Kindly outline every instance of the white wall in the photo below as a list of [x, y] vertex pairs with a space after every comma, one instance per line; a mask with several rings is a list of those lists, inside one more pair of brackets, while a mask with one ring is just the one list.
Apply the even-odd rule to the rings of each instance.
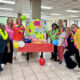
[[[74, 20], [78, 20], [78, 25], [80, 28], [80, 18], [65, 18], [61, 20], [67, 20], [67, 27], [71, 27], [72, 24], [74, 24]], [[53, 20], [48, 20], [47, 23], [48, 28], [50, 31], [52, 23], [57, 23], [59, 19], [55, 19]]]

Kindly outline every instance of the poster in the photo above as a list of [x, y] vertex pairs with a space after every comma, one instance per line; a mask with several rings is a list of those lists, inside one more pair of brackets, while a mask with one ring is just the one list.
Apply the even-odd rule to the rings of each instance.
[[46, 34], [48, 30], [47, 24], [45, 20], [41, 20], [37, 19], [35, 20], [31, 20], [29, 24], [26, 28], [27, 32], [26, 34], [29, 34], [25, 36], [28, 38], [28, 36], [32, 38], [33, 40], [33, 38], [37, 38], [37, 40], [42, 40], [40, 41], [46, 40]]

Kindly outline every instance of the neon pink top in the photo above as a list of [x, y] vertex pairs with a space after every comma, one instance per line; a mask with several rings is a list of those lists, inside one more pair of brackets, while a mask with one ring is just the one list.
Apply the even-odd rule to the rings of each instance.
[[67, 40], [70, 34], [66, 36], [65, 42], [65, 46], [68, 46], [68, 44]]
[[10, 40], [13, 40], [14, 38], [14, 33], [13, 29], [11, 29], [6, 26], [5, 25], [5, 29], [8, 33]]

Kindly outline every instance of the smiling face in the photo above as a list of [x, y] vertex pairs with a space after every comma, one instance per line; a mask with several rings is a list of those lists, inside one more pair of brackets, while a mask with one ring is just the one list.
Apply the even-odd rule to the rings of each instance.
[[73, 24], [71, 27], [72, 31], [76, 30], [77, 29], [78, 29], [77, 25]]
[[16, 24], [21, 25], [22, 25], [22, 21], [19, 17], [18, 19], [17, 17]]
[[56, 30], [56, 25], [53, 25], [52, 28], [54, 30]]
[[12, 18], [8, 18], [7, 23], [9, 25], [13, 25], [13, 19]]
[[64, 27], [62, 26], [61, 25], [59, 29], [61, 33], [63, 30], [64, 32]]

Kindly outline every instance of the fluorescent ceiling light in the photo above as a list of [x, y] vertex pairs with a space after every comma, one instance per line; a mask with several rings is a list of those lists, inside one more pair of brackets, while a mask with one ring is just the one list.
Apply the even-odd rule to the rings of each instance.
[[59, 16], [61, 14], [55, 13], [50, 14], [54, 16]]
[[54, 7], [46, 6], [41, 6], [42, 9], [52, 9]]
[[0, 10], [6, 10], [13, 11], [13, 9], [11, 8], [0, 8]]
[[0, 0], [0, 3], [4, 3], [11, 4], [15, 4], [15, 2], [13, 1], [4, 0]]
[[66, 12], [78, 13], [80, 11], [74, 10], [66, 10]]
[[76, 15], [70, 15], [70, 17], [79, 17]]

